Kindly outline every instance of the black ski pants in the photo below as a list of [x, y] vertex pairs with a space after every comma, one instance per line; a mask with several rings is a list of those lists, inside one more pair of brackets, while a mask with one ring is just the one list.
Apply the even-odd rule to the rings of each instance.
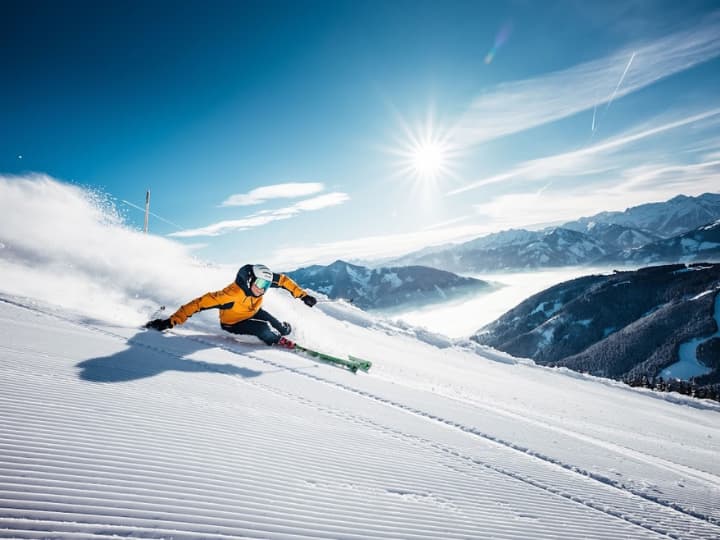
[[227, 324], [221, 324], [222, 329], [228, 332], [236, 334], [252, 335], [256, 336], [268, 345], [272, 345], [278, 342], [281, 336], [289, 333], [288, 327], [282, 323], [265, 310], [260, 309], [253, 317], [231, 325]]

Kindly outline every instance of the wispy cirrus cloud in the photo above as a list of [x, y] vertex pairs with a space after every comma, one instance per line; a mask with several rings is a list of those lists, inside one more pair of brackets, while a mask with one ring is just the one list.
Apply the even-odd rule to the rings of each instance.
[[220, 206], [248, 206], [260, 204], [273, 199], [306, 197], [313, 194], [322, 192], [324, 188], [323, 183], [311, 182], [296, 182], [292, 183], [284, 183], [265, 186], [254, 189], [247, 193], [237, 194], [232, 195], [222, 202]]
[[340, 205], [349, 200], [350, 198], [346, 193], [340, 192], [333, 192], [304, 200], [297, 203], [291, 207], [295, 212], [312, 211], [319, 210], [328, 207]]
[[[717, 192], [720, 185], [720, 138], [710, 135], [720, 124], [720, 107], [695, 114], [677, 114], [680, 118], [638, 128], [584, 149], [525, 162], [501, 174], [486, 178], [466, 187], [473, 188], [505, 181], [512, 181], [503, 187], [505, 192], [474, 206], [478, 216], [498, 229], [517, 227], [527, 228], [532, 224], [555, 224], [604, 211], [624, 210], [629, 207], [647, 203], [667, 200], [679, 194], [695, 196], [708, 192]], [[645, 141], [651, 137], [667, 135], [663, 140]], [[680, 138], [671, 131], [686, 128]], [[562, 181], [563, 177], [571, 181]]]
[[713, 160], [687, 164], [669, 163], [659, 163], [629, 168], [622, 172], [623, 181], [617, 184], [613, 191], [620, 192], [624, 194], [633, 191], [647, 190], [656, 192], [660, 190], [669, 191], [673, 193], [686, 192], [688, 186], [692, 186], [699, 192], [716, 192], [720, 183], [720, 154]]
[[476, 98], [455, 127], [454, 143], [459, 146], [471, 146], [496, 138], [526, 130], [588, 110], [639, 90], [667, 77], [720, 56], [720, 12], [716, 12], [697, 27], [677, 32], [651, 42], [628, 47], [609, 56], [539, 77], [503, 84]]
[[201, 228], [191, 229], [171, 233], [169, 236], [184, 238], [208, 236], [217, 236], [233, 232], [246, 230], [262, 226], [272, 222], [291, 218], [303, 212], [314, 211], [342, 204], [351, 199], [346, 193], [338, 192], [332, 192], [301, 201], [291, 206], [273, 210], [265, 210], [237, 220], [224, 220]]
[[524, 181], [542, 181], [553, 177], [574, 175], [579, 176], [604, 172], [616, 169], [621, 165], [608, 160], [608, 156], [619, 152], [625, 147], [679, 128], [709, 120], [715, 122], [720, 121], [720, 108], [714, 108], [691, 115], [684, 114], [680, 118], [635, 130], [619, 135], [580, 149], [522, 162], [506, 171], [480, 179], [448, 192], [449, 196], [486, 186], [520, 178]]
[[443, 229], [460, 222], [465, 221], [473, 217], [474, 216], [468, 215], [459, 217], [432, 224], [425, 227], [421, 230], [426, 230]]
[[452, 241], [468, 240], [475, 237], [492, 232], [493, 228], [485, 224], [469, 224], [469, 225], [394, 234], [369, 236], [339, 241], [300, 245], [295, 244], [283, 246], [266, 259], [268, 264], [287, 268], [313, 264], [326, 264], [340, 258], [347, 259], [349, 255], [354, 259], [369, 259], [392, 258], [433, 245], [443, 244]]
[[717, 187], [720, 183], [720, 162], [702, 164], [640, 167], [623, 171], [619, 181], [592, 189], [592, 196], [588, 196], [587, 187], [581, 184], [571, 187], [565, 186], [561, 189], [539, 190], [533, 193], [514, 193], [502, 195], [474, 207], [482, 221], [492, 224], [494, 230], [513, 228], [537, 228], [550, 225], [556, 225], [569, 221], [607, 211], [623, 211], [630, 207], [648, 203], [666, 201], [680, 194], [696, 196], [709, 192], [717, 192]]

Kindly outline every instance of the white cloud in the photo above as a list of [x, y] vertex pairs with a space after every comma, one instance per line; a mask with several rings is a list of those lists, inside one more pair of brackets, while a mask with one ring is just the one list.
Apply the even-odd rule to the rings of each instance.
[[338, 192], [334, 192], [301, 201], [291, 206], [274, 210], [265, 210], [238, 220], [226, 220], [203, 227], [171, 233], [169, 236], [185, 238], [203, 236], [216, 236], [236, 231], [241, 231], [265, 225], [272, 222], [291, 218], [300, 213], [319, 210], [325, 208], [342, 204], [350, 199], [346, 193]]
[[285, 183], [266, 186], [254, 189], [247, 193], [232, 195], [222, 202], [220, 206], [247, 206], [259, 204], [272, 199], [285, 198], [295, 198], [307, 196], [323, 191], [324, 187], [323, 183]]
[[[537, 228], [529, 225], [536, 224], [557, 224], [577, 219], [583, 216], [593, 215], [602, 211], [623, 210], [629, 206], [626, 199], [617, 194], [615, 195], [595, 193], [591, 196], [581, 189], [576, 192], [561, 192], [556, 190], [531, 193], [508, 194], [493, 199], [486, 203], [475, 205], [475, 211], [491, 224], [496, 231], [513, 228]], [[643, 204], [649, 200], [639, 200]]]
[[339, 192], [333, 192], [302, 201], [299, 202], [291, 207], [299, 211], [311, 211], [333, 206], [339, 205], [349, 200], [349, 196], [345, 193]]
[[544, 180], [563, 175], [570, 175], [579, 176], [604, 172], [617, 169], [621, 164], [611, 162], [607, 159], [609, 155], [617, 152], [626, 146], [669, 131], [710, 119], [717, 120], [720, 115], [720, 108], [714, 108], [697, 114], [689, 115], [684, 115], [679, 119], [652, 126], [626, 133], [578, 150], [527, 161], [520, 164], [507, 171], [472, 182], [467, 185], [448, 192], [448, 195], [454, 195], [485, 186], [499, 183], [518, 178], [525, 180]]
[[463, 221], [469, 220], [472, 216], [468, 215], [463, 216], [440, 222], [429, 225], [423, 228], [423, 230], [430, 230], [444, 228], [450, 225]]
[[234, 231], [240, 231], [261, 226], [280, 219], [285, 219], [291, 217], [290, 215], [282, 216], [267, 215], [265, 216], [252, 216], [247, 218], [235, 220], [226, 220], [203, 227], [194, 229], [189, 229], [172, 233], [168, 236], [186, 238], [204, 236], [216, 236]]
[[511, 228], [534, 228], [532, 224], [559, 224], [606, 211], [623, 211], [630, 207], [653, 202], [664, 202], [682, 193], [689, 196], [697, 196], [707, 192], [717, 192], [717, 187], [720, 183], [720, 168], [716, 164], [713, 170], [709, 170], [701, 177], [696, 168], [691, 166], [684, 170], [679, 167], [673, 167], [672, 177], [678, 181], [659, 183], [650, 180], [653, 174], [665, 174], [661, 168], [644, 171], [647, 175], [642, 182], [637, 182], [633, 179], [593, 190], [590, 194], [582, 184], [571, 190], [566, 188], [529, 193], [508, 194], [475, 206], [476, 211], [491, 224], [495, 231]]
[[[669, 76], [720, 56], [720, 16], [716, 13], [699, 26], [669, 35], [649, 43], [628, 47], [607, 57], [535, 78], [503, 84], [477, 98], [456, 127], [456, 144], [463, 146], [475, 145], [495, 138], [525, 130], [587, 110], [641, 89]], [[599, 117], [605, 111], [599, 109]]]
[[482, 224], [415, 232], [386, 235], [379, 235], [340, 241], [301, 246], [296, 244], [289, 246], [282, 247], [270, 256], [268, 264], [286, 269], [311, 264], [326, 264], [338, 259], [376, 259], [400, 256], [404, 254], [430, 246], [455, 241], [468, 240], [493, 231], [492, 227]]
[[[624, 210], [628, 207], [654, 201], [664, 201], [679, 194], [698, 195], [707, 192], [717, 192], [720, 181], [720, 159], [711, 152], [715, 141], [707, 137], [708, 131], [716, 128], [720, 120], [720, 107], [693, 114], [678, 114], [675, 118], [640, 127], [582, 149], [523, 162], [507, 171], [482, 179], [449, 193], [456, 194], [492, 184], [507, 183], [501, 187], [507, 192], [473, 208], [496, 230], [518, 227], [528, 228], [532, 224], [560, 223], [603, 211]], [[650, 145], [641, 145], [651, 137], [668, 136]], [[687, 127], [681, 138], [671, 131]], [[536, 183], [532, 191], [528, 191], [528, 184]]]
[[671, 164], [673, 163], [643, 165], [627, 169], [623, 173], [624, 181], [615, 187], [614, 191], [625, 193], [630, 191], [661, 190], [681, 191], [691, 189], [700, 193], [707, 192], [717, 192], [720, 187], [720, 156], [715, 160], [689, 164]]

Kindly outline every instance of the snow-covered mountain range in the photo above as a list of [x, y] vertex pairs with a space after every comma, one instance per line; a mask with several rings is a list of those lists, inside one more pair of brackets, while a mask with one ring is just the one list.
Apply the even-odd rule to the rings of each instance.
[[[695, 375], [698, 386], [713, 386], [720, 390], [720, 356], [712, 358], [711, 345], [720, 335], [720, 264], [699, 263], [694, 265], [679, 265], [648, 267], [635, 271], [617, 271], [611, 275], [591, 275], [556, 285], [524, 301], [497, 320], [481, 329], [472, 339], [516, 356], [529, 357], [541, 364], [568, 367], [575, 370], [616, 378], [647, 378]], [[699, 355], [696, 348], [703, 344], [709, 352]]]
[[585, 234], [568, 229], [554, 228], [543, 231], [512, 230], [493, 234], [453, 247], [433, 252], [428, 252], [418, 257], [412, 254], [394, 261], [394, 264], [421, 264], [457, 272], [472, 272], [526, 269], [559, 266], [581, 265], [605, 256], [607, 252], [602, 243]]
[[[666, 239], [657, 240], [633, 249], [624, 249], [607, 257], [607, 261], [611, 263], [621, 261], [628, 264], [648, 264], [661, 262], [676, 261], [688, 262], [695, 261], [715, 261], [720, 260], [720, 219], [710, 224], [702, 226], [683, 234]], [[596, 262], [603, 263], [604, 258]]]
[[[623, 212], [606, 212], [540, 231], [512, 230], [496, 233], [456, 245], [439, 246], [412, 253], [387, 263], [396, 265], [419, 264], [461, 273], [512, 270], [591, 264], [647, 264], [655, 262], [688, 262], [698, 260], [720, 260], [720, 246], [708, 227], [713, 227], [720, 217], [720, 194], [705, 194], [697, 197], [679, 196], [663, 203], [654, 203], [631, 208]], [[684, 238], [689, 233], [707, 238], [696, 243]]]
[[268, 291], [264, 307], [293, 326], [294, 340], [335, 355], [353, 354], [374, 361], [370, 373], [353, 374], [291, 351], [227, 337], [218, 327], [217, 312], [208, 309], [166, 334], [140, 329], [147, 319], [231, 280], [237, 268], [203, 264], [177, 243], [125, 228], [113, 213], [80, 188], [41, 178], [0, 180], [0, 314], [0, 537], [31, 539], [128, 538], [308, 540], [312, 539], [375, 540], [575, 539], [579, 538], [712, 540], [720, 537], [720, 423], [720, 404], [672, 393], [659, 394], [563, 369], [550, 369], [465, 340], [453, 340], [371, 315], [343, 302], [324, 302], [311, 309], [279, 289]]
[[622, 212], [605, 212], [564, 224], [563, 227], [581, 231], [589, 231], [599, 225], [617, 225], [641, 231], [647, 231], [662, 238], [668, 238], [679, 235], [714, 221], [720, 218], [720, 194], [714, 193], [708, 193], [695, 197], [690, 197], [683, 195], [679, 195], [665, 202], [645, 204], [630, 208]]
[[449, 272], [420, 266], [368, 268], [339, 260], [327, 266], [315, 265], [286, 273], [294, 280], [303, 287], [323, 293], [331, 299], [345, 299], [364, 309], [385, 309], [411, 305], [423, 305], [450, 300], [469, 294], [486, 292], [492, 289], [492, 285], [482, 280], [459, 276]]

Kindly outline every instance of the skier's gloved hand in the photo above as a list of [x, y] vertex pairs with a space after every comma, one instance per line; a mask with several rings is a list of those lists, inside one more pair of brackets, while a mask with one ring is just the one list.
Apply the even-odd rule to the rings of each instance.
[[281, 336], [285, 336], [290, 334], [292, 331], [292, 326], [287, 322], [282, 322], [280, 332]]
[[301, 298], [301, 299], [307, 306], [312, 307], [313, 307], [317, 302], [316, 298], [310, 295], [306, 295]]
[[149, 322], [144, 327], [154, 329], [159, 331], [163, 331], [171, 328], [174, 326], [170, 319], [156, 319]]

